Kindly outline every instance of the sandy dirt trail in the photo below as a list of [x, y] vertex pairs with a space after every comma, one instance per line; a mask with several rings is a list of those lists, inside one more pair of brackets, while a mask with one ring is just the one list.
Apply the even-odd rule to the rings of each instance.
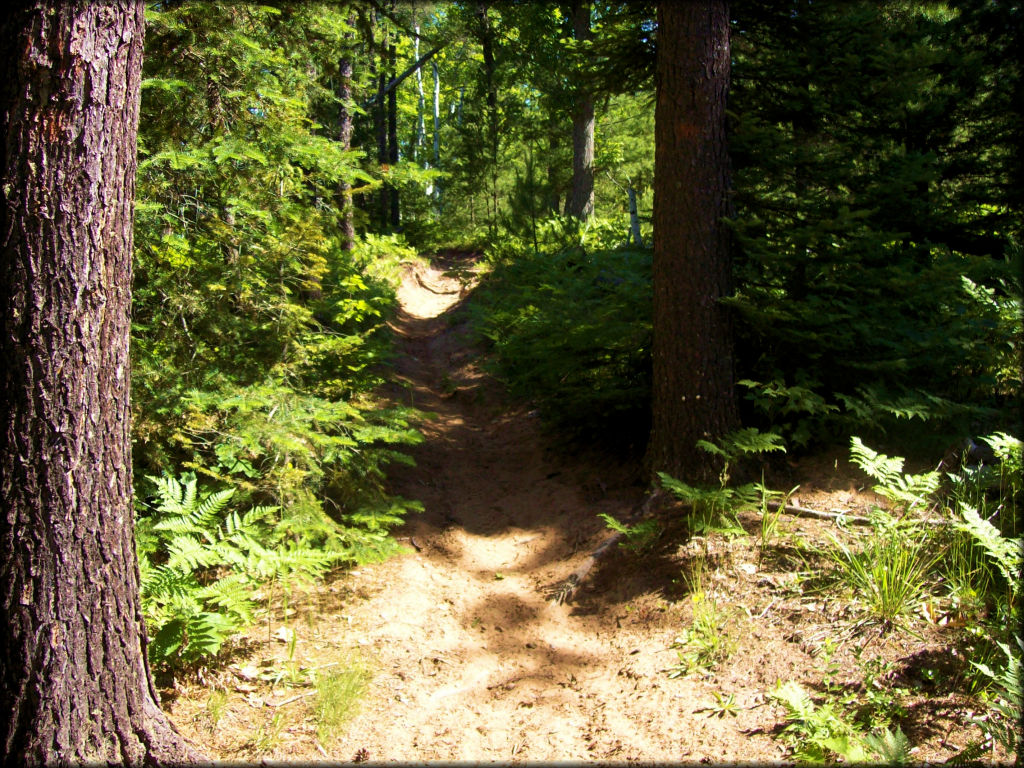
[[[697, 713], [712, 700], [711, 689], [695, 679], [671, 680], [662, 671], [677, 659], [669, 645], [682, 628], [678, 609], [653, 589], [646, 591], [637, 582], [665, 580], [666, 574], [616, 574], [611, 564], [568, 606], [546, 600], [546, 590], [567, 576], [606, 533], [598, 512], [624, 516], [642, 500], [643, 490], [614, 462], [567, 458], [547, 449], [536, 418], [523, 406], [509, 406], [496, 383], [480, 370], [464, 324], [450, 321], [453, 309], [470, 294], [466, 276], [472, 261], [455, 257], [409, 268], [399, 295], [402, 310], [394, 326], [401, 349], [393, 398], [437, 415], [423, 425], [425, 442], [412, 451], [418, 466], [393, 470], [393, 491], [426, 505], [396, 534], [406, 538], [408, 553], [346, 576], [345, 620], [376, 673], [362, 709], [327, 755], [348, 761], [362, 749], [371, 761], [517, 761], [636, 760], [684, 762], [779, 759], [780, 751], [756, 725], [757, 701], [739, 701], [740, 717], [721, 719]], [[756, 684], [756, 660], [732, 673]]]

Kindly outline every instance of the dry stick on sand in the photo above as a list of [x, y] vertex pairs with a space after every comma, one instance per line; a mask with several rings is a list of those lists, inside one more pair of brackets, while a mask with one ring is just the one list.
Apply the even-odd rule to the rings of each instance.
[[[845, 523], [857, 525], [870, 525], [872, 520], [866, 517], [847, 514], [843, 512], [825, 512], [798, 506], [787, 505], [781, 509], [784, 513], [800, 517], [841, 521]], [[941, 519], [921, 518], [916, 521], [926, 525], [943, 526], [950, 525], [950, 521]], [[768, 502], [767, 506], [773, 511], [778, 510], [781, 505], [777, 502]]]
[[[621, 532], [616, 532], [604, 540], [594, 549], [577, 569], [558, 586], [550, 592], [549, 599], [559, 604], [572, 599], [580, 584], [587, 576], [600, 559], [608, 553], [622, 539], [625, 534]], [[625, 526], [640, 521], [652, 515], [651, 509], [655, 501], [665, 495], [664, 491], [660, 489], [648, 494], [639, 510], [624, 521]]]
[[[625, 534], [621, 532], [616, 532], [605, 539], [594, 549], [577, 569], [558, 586], [551, 590], [549, 597], [555, 602], [560, 604], [572, 599], [582, 582], [589, 574], [600, 559], [607, 555]], [[791, 505], [782, 506], [783, 513], [799, 517], [840, 521], [844, 523], [856, 525], [868, 525], [872, 522], [870, 518], [838, 512], [827, 512]], [[655, 500], [665, 494], [661, 489], [648, 495], [639, 512], [624, 521], [626, 525], [641, 521], [652, 515], [651, 508]], [[922, 519], [918, 521], [927, 525], [949, 526], [949, 520]], [[777, 502], [768, 502], [767, 507], [774, 511], [779, 509], [781, 505]]]

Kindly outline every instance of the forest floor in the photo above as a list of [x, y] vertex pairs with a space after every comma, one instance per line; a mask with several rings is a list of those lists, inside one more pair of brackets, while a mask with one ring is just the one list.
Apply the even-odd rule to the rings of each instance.
[[[638, 467], [594, 453], [571, 454], [551, 448], [530, 405], [510, 403], [485, 369], [459, 306], [472, 298], [474, 259], [453, 255], [408, 266], [400, 293], [401, 313], [393, 325], [401, 351], [389, 397], [435, 415], [421, 425], [426, 440], [411, 451], [417, 465], [392, 470], [393, 491], [426, 506], [397, 532], [407, 551], [384, 562], [350, 570], [276, 608], [221, 668], [181, 680], [164, 692], [165, 705], [181, 731], [211, 757], [235, 761], [640, 761], [677, 763], [776, 762], [786, 760], [784, 708], [768, 696], [779, 681], [795, 681], [815, 695], [847, 689], [865, 695], [905, 688], [900, 719], [918, 761], [942, 761], [978, 733], [964, 722], [971, 704], [953, 685], [963, 661], [951, 648], [948, 623], [922, 621], [914, 625], [920, 637], [863, 626], [848, 601], [810, 590], [805, 578], [836, 522], [781, 516], [777, 532], [762, 552], [759, 515], [739, 515], [747, 535], [688, 536], [670, 517], [654, 547], [641, 558], [621, 547], [602, 562], [569, 603], [555, 603], [549, 595], [608, 534], [599, 512], [625, 518], [644, 500]], [[802, 506], [861, 514], [875, 499], [844, 455], [837, 453], [789, 465], [775, 487], [798, 485]], [[345, 669], [366, 687], [350, 718], [334, 726], [312, 680]], [[675, 678], [666, 672], [681, 663], [674, 641], [693, 625], [696, 610], [710, 631], [690, 634], [709, 652], [704, 668]], [[865, 668], [877, 670], [877, 690], [865, 692]]]

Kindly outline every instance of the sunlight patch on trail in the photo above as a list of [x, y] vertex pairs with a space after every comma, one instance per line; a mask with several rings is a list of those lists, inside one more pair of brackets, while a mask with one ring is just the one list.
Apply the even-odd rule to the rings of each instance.
[[430, 319], [440, 316], [458, 303], [465, 295], [467, 288], [460, 280], [431, 264], [411, 264], [404, 266], [406, 274], [397, 292], [399, 303], [403, 311], [409, 315], [418, 319]]

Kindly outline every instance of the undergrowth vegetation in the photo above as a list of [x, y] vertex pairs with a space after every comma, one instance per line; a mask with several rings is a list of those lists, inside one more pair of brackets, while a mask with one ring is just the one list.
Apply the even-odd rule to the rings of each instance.
[[514, 395], [532, 401], [557, 434], [583, 440], [610, 438], [642, 446], [649, 428], [651, 311], [650, 306], [650, 251], [610, 247], [621, 237], [595, 223], [589, 231], [573, 230], [557, 217], [543, 223], [541, 243], [543, 250], [533, 251], [507, 242], [491, 254], [493, 268], [474, 301], [475, 328], [495, 347], [497, 370]]
[[369, 235], [348, 241], [330, 200], [341, 184], [372, 183], [360, 166], [362, 155], [324, 137], [316, 120], [323, 111], [336, 109], [336, 97], [312, 62], [334, 60], [350, 29], [343, 8], [180, 5], [149, 8], [139, 153], [133, 329], [134, 462], [136, 476], [160, 478], [139, 484], [139, 545], [153, 660], [165, 668], [182, 667], [217, 653], [227, 637], [249, 625], [268, 584], [283, 588], [297, 578], [315, 578], [336, 565], [369, 562], [396, 549], [386, 532], [420, 504], [391, 496], [384, 489], [384, 471], [390, 463], [408, 461], [401, 449], [420, 441], [413, 410], [381, 406], [372, 393], [384, 379], [392, 341], [385, 321], [394, 313], [400, 265], [417, 254], [397, 235]]
[[[863, 680], [857, 687], [837, 683], [830, 660], [838, 645], [830, 638], [819, 649], [825, 679], [817, 692], [791, 680], [780, 681], [769, 697], [783, 706], [787, 724], [779, 735], [797, 761], [910, 763], [913, 744], [902, 729], [911, 722], [908, 702], [920, 691], [894, 684], [891, 663], [863, 654], [872, 633], [899, 633], [919, 639], [926, 629], [937, 629], [950, 659], [966, 659], [953, 674], [959, 679], [939, 682], [934, 668], [923, 675], [926, 683], [953, 685], [972, 695], [981, 713], [969, 717], [979, 734], [952, 759], [956, 763], [975, 761], [999, 744], [1009, 755], [1018, 754], [1022, 698], [1020, 670], [1024, 641], [1020, 632], [1024, 567], [1022, 443], [1003, 432], [978, 441], [992, 449], [987, 462], [974, 463], [966, 450], [958, 467], [915, 474], [904, 472], [904, 459], [876, 452], [855, 436], [851, 441], [850, 458], [875, 484], [873, 489], [882, 503], [872, 506], [865, 527], [837, 527], [822, 546], [802, 552], [801, 590], [846, 606], [847, 625], [835, 631], [860, 638], [853, 652]], [[707, 597], [702, 576], [705, 556], [698, 556], [687, 580], [693, 606], [693, 622], [674, 643], [680, 662], [666, 672], [673, 677], [701, 673], [727, 662], [730, 627], [718, 600]], [[758, 508], [753, 492], [761, 492], [762, 552], [771, 546], [763, 535], [764, 520], [772, 514], [765, 501], [771, 494], [763, 486], [749, 485], [743, 493], [722, 498], [722, 488], [696, 489], [662, 475], [663, 485], [687, 506], [688, 529], [708, 548], [706, 536], [747, 536], [735, 513]], [[718, 500], [714, 517], [702, 510], [709, 499]], [[752, 446], [749, 436], [730, 441]]]
[[[384, 473], [421, 439], [414, 410], [383, 406], [374, 393], [387, 380], [398, 279], [415, 248], [487, 248], [488, 272], [469, 307], [474, 332], [490, 346], [493, 370], [559, 439], [606, 446], [637, 458], [650, 436], [652, 375], [652, 203], [654, 140], [651, 79], [654, 23], [643, 3], [599, 6], [583, 46], [563, 8], [544, 4], [452, 4], [445, 10], [309, 3], [264, 4], [149, 3], [139, 139], [133, 301], [133, 427], [138, 549], [151, 661], [164, 673], [197, 668], [219, 654], [277, 598], [337, 567], [374, 561], [397, 549], [388, 532], [421, 505], [387, 493]], [[750, 480], [760, 456], [851, 442], [851, 455], [882, 499], [859, 534], [843, 527], [800, 568], [824, 595], [849, 601], [857, 630], [914, 633], [922, 621], [946, 622], [951, 643], [971, 659], [962, 682], [987, 705], [965, 760], [994, 740], [1013, 750], [1020, 707], [1021, 443], [1020, 401], [1024, 397], [1019, 156], [1020, 76], [998, 4], [829, 2], [802, 3], [798, 13], [772, 4], [735, 4], [729, 127], [734, 191], [731, 316], [743, 427], [722, 440], [695, 444], [724, 467], [718, 482], [703, 487], [650, 468], [664, 489], [682, 503], [692, 536], [746, 536], [739, 512], [761, 515], [759, 551], [766, 560], [779, 550], [779, 520], [791, 495]], [[912, 747], [899, 724], [899, 697], [865, 661], [863, 695], [806, 691], [785, 680], [773, 694], [789, 717], [783, 737], [797, 758], [906, 761]], [[675, 642], [677, 677], [724, 663], [739, 620], [694, 578], [690, 588], [694, 622]], [[580, 218], [558, 214], [573, 185], [570, 131], [578, 97], [586, 88], [600, 105], [593, 173], [597, 214]], [[340, 724], [327, 711], [347, 709], [366, 682], [360, 671], [317, 678], [321, 740]], [[937, 471], [913, 473], [869, 442], [933, 466], [964, 438], [985, 434], [986, 459], [955, 455]], [[604, 520], [640, 558], [649, 554], [660, 532], [653, 519], [625, 524], [606, 513]], [[434, 147], [428, 150], [423, 67], [396, 77], [419, 52], [421, 23], [435, 80]], [[719, 696], [718, 714], [735, 714], [731, 698]], [[272, 742], [278, 718], [255, 740]]]

